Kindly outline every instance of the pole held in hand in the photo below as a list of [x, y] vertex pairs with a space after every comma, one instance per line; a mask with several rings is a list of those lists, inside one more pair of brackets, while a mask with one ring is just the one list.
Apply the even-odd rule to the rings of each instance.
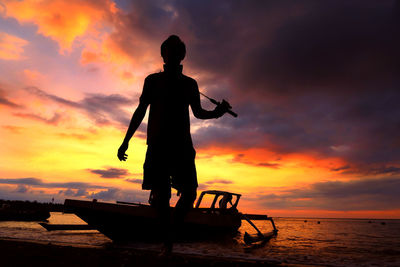
[[[208, 99], [214, 104], [218, 106], [219, 105], [222, 103], [217, 101], [216, 100], [209, 97], [201, 92], [199, 93]], [[227, 112], [228, 113], [234, 117], [237, 117], [238, 115], [236, 113], [229, 109]], [[222, 100], [226, 102], [228, 101]]]

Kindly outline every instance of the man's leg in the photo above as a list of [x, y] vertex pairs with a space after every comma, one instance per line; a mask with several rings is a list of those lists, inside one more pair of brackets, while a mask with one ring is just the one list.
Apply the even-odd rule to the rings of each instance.
[[188, 212], [193, 208], [194, 202], [196, 198], [197, 193], [196, 192], [196, 188], [191, 188], [193, 189], [187, 189], [180, 191], [180, 197], [175, 207], [174, 218], [174, 226], [176, 233], [180, 229]]
[[163, 241], [164, 243], [164, 252], [169, 253], [172, 249], [171, 227], [170, 220], [171, 222], [170, 207], [169, 203], [171, 195], [171, 190], [169, 186], [163, 187], [157, 187], [152, 189], [151, 192], [152, 196], [151, 201], [151, 206], [156, 209]]

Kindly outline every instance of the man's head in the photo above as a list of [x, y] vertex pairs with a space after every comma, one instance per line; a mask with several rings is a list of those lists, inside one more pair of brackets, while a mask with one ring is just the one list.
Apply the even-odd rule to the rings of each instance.
[[171, 35], [162, 43], [161, 48], [161, 56], [162, 56], [165, 63], [171, 65], [179, 65], [180, 63], [184, 58], [186, 53], [186, 49], [185, 44], [181, 41], [179, 37], [175, 35]]

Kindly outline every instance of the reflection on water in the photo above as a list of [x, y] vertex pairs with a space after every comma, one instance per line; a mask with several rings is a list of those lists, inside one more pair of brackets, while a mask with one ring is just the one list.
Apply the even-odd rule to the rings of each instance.
[[[254, 233], [254, 231], [245, 221], [240, 229], [240, 235], [233, 239], [208, 242], [185, 243], [175, 244], [174, 251], [182, 253], [201, 254], [245, 258], [264, 258], [281, 262], [343, 266], [359, 265], [364, 266], [376, 265], [381, 266], [400, 266], [400, 220], [361, 220], [339, 219], [314, 219], [276, 218], [275, 222], [279, 230], [278, 236], [260, 247], [246, 247], [242, 240], [244, 232]], [[112, 241], [96, 231], [57, 231], [49, 232], [34, 222], [0, 222], [0, 237], [36, 240], [40, 241], [66, 243], [78, 245], [105, 246]], [[48, 223], [59, 224], [83, 224], [79, 218], [72, 214], [53, 213]], [[144, 249], [159, 249], [160, 244], [152, 244], [134, 243], [129, 246]], [[265, 232], [272, 230], [269, 222], [256, 222], [257, 226]], [[384, 226], [381, 222], [385, 222]]]
[[[36, 222], [17, 222], [12, 221], [8, 222], [0, 222], [0, 237], [7, 238], [30, 240], [52, 242], [74, 244], [93, 246], [101, 246], [112, 241], [97, 231], [92, 230], [78, 231], [53, 231], [49, 232], [42, 227]], [[52, 212], [48, 223], [57, 224], [85, 224], [82, 220], [73, 214], [65, 214], [58, 212]]]
[[275, 258], [280, 258], [285, 259], [289, 262], [314, 263], [338, 265], [346, 266], [353, 265], [371, 265], [376, 264], [379, 266], [399, 266], [400, 262], [400, 220], [385, 220], [386, 224], [382, 225], [380, 220], [361, 220], [339, 219], [309, 219], [277, 218], [276, 222], [279, 232], [278, 237], [272, 240], [261, 250], [253, 251], [254, 255], [269, 255]]

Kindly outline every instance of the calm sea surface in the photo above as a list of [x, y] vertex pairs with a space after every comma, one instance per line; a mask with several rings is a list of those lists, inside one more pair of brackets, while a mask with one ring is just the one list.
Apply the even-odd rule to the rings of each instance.
[[[275, 218], [275, 222], [279, 231], [278, 235], [263, 246], [255, 247], [248, 247], [243, 243], [242, 238], [244, 231], [253, 232], [245, 221], [240, 229], [241, 235], [234, 239], [209, 242], [182, 243], [174, 245], [174, 252], [196, 254], [252, 259], [258, 259], [263, 258], [287, 263], [304, 264], [312, 264], [328, 266], [400, 266], [400, 220], [362, 220], [340, 219]], [[97, 231], [56, 231], [48, 232], [36, 222], [0, 222], [0, 238], [7, 238], [48, 242], [80, 246], [105, 246], [112, 241]], [[48, 223], [57, 224], [80, 224], [84, 223], [79, 218], [72, 214], [52, 213]], [[160, 244], [152, 244], [134, 243], [129, 246], [143, 249], [156, 250], [160, 249]], [[263, 222], [256, 224], [265, 231], [271, 230], [269, 224]]]

